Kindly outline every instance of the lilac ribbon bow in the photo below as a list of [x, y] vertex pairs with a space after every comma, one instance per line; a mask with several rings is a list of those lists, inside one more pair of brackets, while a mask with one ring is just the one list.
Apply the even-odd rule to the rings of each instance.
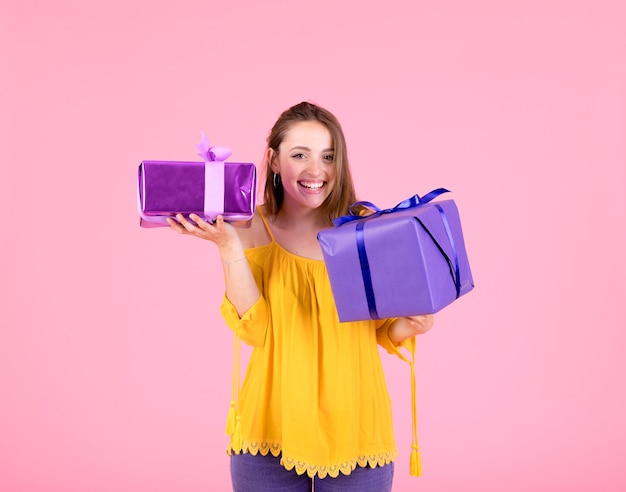
[[203, 160], [207, 162], [212, 161], [224, 161], [232, 154], [232, 150], [227, 147], [210, 146], [209, 140], [206, 135], [202, 132], [201, 142], [195, 145], [200, 152], [198, 154]]
[[199, 151], [198, 155], [205, 161], [205, 179], [204, 202], [204, 214], [207, 219], [213, 219], [224, 212], [224, 162], [232, 153], [231, 148], [223, 147], [211, 146], [206, 135], [202, 133], [201, 143], [195, 144]]

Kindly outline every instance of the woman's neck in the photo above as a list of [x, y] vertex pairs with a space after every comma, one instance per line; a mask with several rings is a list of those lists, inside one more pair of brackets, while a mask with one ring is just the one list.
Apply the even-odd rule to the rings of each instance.
[[305, 208], [295, 209], [292, 207], [282, 207], [272, 219], [273, 224], [277, 227], [283, 229], [289, 229], [293, 231], [317, 231], [329, 227], [327, 216], [316, 209]]
[[271, 228], [276, 242], [284, 249], [296, 255], [307, 258], [318, 260], [323, 260], [323, 254], [317, 238], [318, 231], [329, 227], [327, 219], [317, 210], [310, 209], [298, 211], [291, 209], [281, 209], [276, 215], [270, 218]]

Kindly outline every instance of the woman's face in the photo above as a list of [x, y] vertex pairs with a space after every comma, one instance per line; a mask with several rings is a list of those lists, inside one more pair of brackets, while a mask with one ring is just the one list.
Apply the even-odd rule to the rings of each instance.
[[336, 171], [334, 160], [334, 149], [331, 136], [327, 128], [317, 121], [302, 121], [294, 124], [287, 132], [279, 148], [279, 152], [272, 164], [272, 170], [280, 175], [284, 191], [283, 207], [308, 208], [318, 208], [326, 199], [332, 190], [335, 183]]

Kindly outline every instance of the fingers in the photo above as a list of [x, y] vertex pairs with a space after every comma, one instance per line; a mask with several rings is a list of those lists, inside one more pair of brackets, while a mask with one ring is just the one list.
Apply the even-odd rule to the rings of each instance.
[[192, 221], [198, 220], [200, 218], [197, 216], [194, 217], [194, 214], [191, 214], [188, 220], [184, 215], [180, 214], [177, 214], [176, 217], [177, 219], [185, 229], [187, 231], [191, 233], [196, 232], [194, 231], [198, 228], [197, 227]]
[[167, 221], [171, 229], [182, 234], [189, 234], [198, 237], [211, 240], [215, 240], [220, 234], [224, 232], [224, 221], [222, 216], [218, 217], [214, 226], [196, 214], [190, 214], [188, 218], [179, 213], [173, 218], [167, 218]]
[[171, 229], [181, 234], [185, 233], [186, 232], [184, 228], [180, 223], [173, 219], [168, 217], [166, 220], [169, 225]]
[[[166, 219], [171, 229], [179, 233], [184, 234], [193, 234], [197, 232], [199, 228], [192, 222], [186, 218], [181, 214], [176, 214], [176, 220], [169, 217]], [[194, 219], [194, 213], [190, 217], [191, 220], [198, 221], [202, 220], [196, 215]]]
[[419, 315], [411, 317], [420, 323], [431, 327], [434, 322], [434, 315], [430, 314], [426, 315]]
[[196, 235], [202, 235], [202, 231], [209, 231], [210, 225], [202, 219], [196, 214], [190, 214], [189, 219], [187, 219], [183, 214], [177, 214], [176, 218], [185, 231], [191, 234]]
[[181, 234], [190, 235], [203, 239], [211, 241], [220, 246], [230, 243], [237, 240], [237, 234], [232, 226], [226, 223], [222, 215], [217, 216], [214, 222], [208, 222], [196, 214], [190, 214], [188, 218], [181, 214], [177, 214], [175, 218], [168, 218], [167, 221], [171, 229]]
[[218, 216], [214, 222], [208, 222], [196, 214], [190, 214], [190, 219], [195, 223], [198, 228], [205, 231], [215, 230], [216, 226], [218, 231], [221, 231], [223, 223], [223, 216]]
[[422, 315], [412, 316], [408, 317], [409, 321], [415, 330], [417, 334], [421, 334], [425, 333], [431, 329], [434, 323], [434, 315]]

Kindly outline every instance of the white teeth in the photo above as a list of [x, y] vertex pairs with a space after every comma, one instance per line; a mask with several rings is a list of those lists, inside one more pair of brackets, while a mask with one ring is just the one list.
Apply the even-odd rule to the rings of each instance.
[[302, 186], [309, 189], [314, 190], [320, 189], [323, 185], [323, 183], [308, 183], [300, 182], [301, 186]]

